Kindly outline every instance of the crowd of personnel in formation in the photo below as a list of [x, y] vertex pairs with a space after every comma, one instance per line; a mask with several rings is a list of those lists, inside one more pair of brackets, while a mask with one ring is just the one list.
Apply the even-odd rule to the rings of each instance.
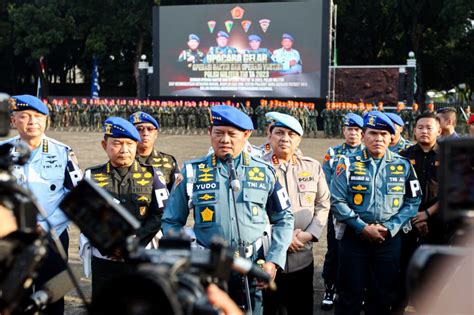
[[[278, 291], [266, 290], [267, 284], [251, 278], [247, 281], [235, 273], [228, 280], [228, 294], [237, 305], [256, 314], [313, 314], [313, 283], [314, 267], [313, 246], [322, 236], [323, 227], [328, 224], [328, 250], [325, 258], [323, 275], [326, 289], [320, 308], [331, 309], [337, 298], [335, 314], [359, 314], [364, 304], [365, 314], [403, 314], [408, 301], [405, 282], [408, 262], [415, 249], [421, 244], [446, 242], [445, 230], [438, 213], [437, 186], [437, 169], [440, 163], [437, 153], [437, 139], [458, 137], [456, 130], [457, 116], [455, 108], [443, 108], [434, 113], [431, 108], [419, 114], [415, 105], [411, 111], [415, 121], [400, 104], [396, 113], [384, 113], [381, 104], [375, 111], [372, 107], [329, 104], [321, 114], [325, 118], [332, 112], [347, 110], [341, 118], [342, 143], [329, 148], [322, 163], [305, 155], [299, 148], [307, 127], [298, 112], [311, 111], [314, 105], [297, 103], [287, 107], [282, 104], [263, 104], [251, 112], [250, 103], [238, 110], [237, 106], [215, 105], [202, 115], [208, 119], [211, 148], [207, 155], [184, 162], [181, 169], [172, 155], [158, 151], [155, 146], [161, 127], [153, 112], [137, 111], [126, 117], [110, 116], [104, 119], [101, 145], [109, 158], [105, 163], [85, 170], [84, 175], [109, 193], [141, 223], [135, 234], [141, 245], [156, 248], [158, 231], [165, 233], [182, 231], [191, 211], [194, 217], [193, 234], [197, 247], [210, 248], [213, 237], [218, 236], [225, 240], [238, 255], [255, 262], [263, 260], [261, 266], [276, 282]], [[52, 114], [45, 103], [31, 95], [20, 95], [12, 98], [12, 122], [20, 135], [4, 141], [11, 144], [24, 143], [33, 151], [27, 164], [14, 167], [12, 172], [21, 186], [28, 187], [46, 213], [46, 217], [39, 217], [39, 230], [48, 231], [53, 227], [66, 252], [69, 244], [68, 219], [58, 206], [60, 201], [83, 177], [76, 158], [70, 147], [44, 135], [47, 117]], [[101, 253], [81, 235], [80, 250], [86, 275], [92, 274], [92, 300], [115, 279], [133, 272], [136, 265], [128, 261], [123, 248], [119, 248], [112, 254]], [[51, 244], [49, 252], [35, 280], [37, 288], [66, 267]], [[268, 141], [258, 148], [250, 144], [249, 139], [255, 127], [250, 116], [253, 112], [258, 121], [263, 112], [262, 130]], [[64, 314], [64, 300], [48, 306], [48, 314]], [[159, 110], [165, 108], [200, 108], [183, 102], [182, 106], [166, 105], [151, 107]], [[103, 312], [114, 313], [124, 302], [119, 300]], [[413, 132], [415, 144], [403, 137], [404, 129]], [[474, 115], [469, 115], [470, 134], [474, 134]]]
[[[205, 133], [209, 124], [209, 107], [222, 103], [214, 101], [173, 101], [102, 99], [83, 99], [79, 102], [77, 99], [53, 99], [49, 102], [45, 100], [50, 112], [47, 128], [98, 131], [102, 130], [102, 122], [108, 117], [113, 116], [125, 118], [138, 111], [145, 111], [157, 118], [160, 123], [162, 133], [181, 134], [201, 134]], [[239, 108], [251, 117], [258, 135], [263, 135], [265, 126], [265, 113], [273, 111], [289, 114], [299, 120], [307, 137], [342, 138], [343, 118], [348, 113], [353, 113], [361, 116], [375, 109], [381, 112], [386, 112], [383, 102], [373, 103], [330, 102], [326, 103], [325, 108], [320, 113], [316, 108], [315, 103], [294, 101], [266, 100], [262, 99], [257, 107], [252, 107], [249, 101], [243, 103], [226, 100], [225, 104]], [[398, 103], [394, 111], [403, 119], [406, 125], [403, 136], [412, 139], [413, 135], [412, 130], [416, 118], [420, 113], [419, 105], [415, 103], [411, 108], [405, 108], [404, 103]], [[468, 134], [468, 120], [471, 112], [469, 105], [463, 111], [459, 109], [457, 113], [458, 127], [457, 131], [461, 134]], [[426, 105], [428, 111], [434, 112], [435, 108], [432, 102]], [[318, 130], [325, 132], [318, 134]]]

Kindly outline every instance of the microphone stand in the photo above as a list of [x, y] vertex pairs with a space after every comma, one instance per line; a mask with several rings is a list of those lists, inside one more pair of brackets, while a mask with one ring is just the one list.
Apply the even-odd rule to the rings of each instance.
[[[233, 202], [234, 213], [236, 221], [236, 226], [238, 238], [238, 242], [239, 256], [245, 258], [246, 256], [245, 250], [246, 246], [245, 242], [242, 240], [240, 231], [238, 214], [236, 200], [236, 191], [240, 190], [238, 178], [236, 175], [235, 167], [232, 155], [227, 153], [225, 157], [225, 161], [228, 170], [230, 182], [229, 186], [229, 190], [231, 191]], [[247, 306], [247, 314], [252, 315], [252, 307], [250, 295], [250, 290], [249, 283], [247, 275], [241, 275], [244, 283], [244, 293]]]

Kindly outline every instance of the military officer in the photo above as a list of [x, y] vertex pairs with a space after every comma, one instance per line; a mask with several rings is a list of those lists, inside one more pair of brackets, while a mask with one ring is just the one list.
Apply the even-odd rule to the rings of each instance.
[[[141, 245], [145, 246], [152, 240], [161, 227], [161, 217], [168, 198], [168, 192], [165, 181], [161, 172], [151, 166], [142, 164], [135, 159], [137, 144], [141, 139], [139, 133], [131, 123], [121, 117], [111, 117], [104, 121], [104, 138], [101, 144], [109, 159], [107, 163], [89, 168], [85, 173], [85, 177], [91, 179], [108, 192], [135, 217], [140, 221], [141, 227], [137, 230], [136, 235]], [[118, 250], [111, 256], [105, 256], [93, 247], [92, 252], [92, 288], [93, 299], [100, 291], [101, 287], [113, 278], [127, 273], [134, 270], [134, 266], [125, 262], [122, 250]]]
[[248, 36], [249, 49], [245, 50], [245, 54], [261, 55], [265, 55], [266, 57], [266, 61], [258, 61], [261, 62], [271, 62], [271, 58], [272, 54], [269, 49], [260, 47], [262, 40], [263, 39], [259, 36], [254, 34]]
[[395, 128], [395, 133], [389, 146], [389, 150], [393, 152], [398, 153], [406, 149], [412, 145], [410, 141], [405, 139], [402, 135], [403, 129], [405, 123], [402, 118], [398, 115], [394, 113], [390, 113], [386, 112], [385, 115], [390, 118]]
[[333, 114], [331, 110], [330, 104], [328, 101], [325, 106], [326, 106], [324, 110], [322, 111], [320, 116], [323, 120], [323, 126], [326, 138], [332, 137], [332, 118]]
[[[245, 257], [254, 261], [264, 257], [262, 239], [268, 220], [272, 225], [271, 244], [266, 253], [263, 269], [274, 277], [278, 268], [284, 268], [286, 259], [286, 251], [291, 241], [294, 221], [289, 199], [284, 188], [280, 185], [272, 168], [260, 159], [246, 153], [243, 149], [253, 129], [251, 119], [244, 113], [233, 107], [224, 105], [211, 107], [212, 126], [208, 128], [214, 153], [197, 159], [185, 162], [182, 172], [182, 182], [176, 184], [164, 213], [163, 220], [163, 230], [165, 234], [171, 230], [180, 230], [185, 226], [190, 210], [194, 213], [194, 230], [198, 244], [206, 248], [210, 246], [212, 237], [217, 236], [223, 238], [234, 249], [245, 248]], [[244, 305], [242, 292], [242, 280], [238, 277], [230, 281], [229, 295], [240, 305]], [[233, 158], [240, 188], [235, 186], [235, 198], [230, 188], [231, 176], [224, 160], [229, 154]], [[252, 306], [255, 314], [262, 314], [261, 291], [256, 289], [256, 281], [250, 283]]]
[[363, 139], [365, 148], [350, 156], [341, 157], [336, 167], [335, 177], [331, 184], [331, 200], [336, 220], [347, 225], [339, 245], [339, 265], [337, 287], [339, 296], [335, 314], [359, 314], [361, 310], [363, 297], [365, 297], [365, 314], [388, 314], [394, 297], [395, 283], [400, 263], [401, 229], [416, 213], [420, 203], [421, 189], [413, 169], [409, 161], [389, 151], [388, 147], [395, 129], [391, 121], [385, 114], [378, 112], [369, 112], [364, 118], [364, 126]]
[[178, 58], [178, 62], [196, 63], [200, 63], [203, 61], [204, 57], [204, 53], [198, 49], [200, 43], [200, 39], [197, 35], [193, 34], [189, 34], [187, 43], [188, 49], [181, 51]]
[[208, 58], [210, 55], [231, 54], [237, 54], [238, 52], [236, 48], [229, 46], [228, 45], [228, 41], [230, 37], [229, 34], [223, 31], [219, 31], [217, 34], [216, 41], [218, 46], [212, 46], [210, 47], [206, 57], [206, 61], [209, 62]]
[[276, 49], [273, 53], [272, 57], [272, 61], [276, 63], [281, 64], [282, 67], [280, 71], [281, 74], [297, 74], [302, 72], [302, 63], [300, 55], [297, 50], [292, 48], [294, 43], [294, 37], [287, 33], [283, 33], [281, 43], [282, 48]]
[[136, 112], [129, 117], [130, 121], [135, 127], [139, 133], [141, 140], [138, 144], [136, 158], [140, 163], [153, 166], [155, 168], [160, 170], [165, 179], [168, 190], [171, 191], [176, 178], [179, 174], [179, 166], [174, 156], [158, 151], [155, 146], [160, 127], [157, 121], [150, 115], [144, 112]]
[[[38, 224], [42, 231], [54, 231], [53, 237], [59, 238], [64, 250], [68, 252], [69, 240], [67, 229], [69, 222], [66, 216], [59, 208], [59, 204], [68, 191], [81, 179], [82, 173], [78, 166], [76, 157], [69, 146], [45, 136], [46, 120], [49, 113], [47, 106], [39, 99], [30, 95], [12, 96], [12, 122], [18, 132], [18, 136], [6, 140], [2, 144], [8, 143], [15, 146], [21, 142], [27, 145], [31, 152], [28, 162], [21, 166], [15, 165], [12, 171], [13, 176], [17, 179], [18, 184], [30, 190], [46, 213], [46, 217], [38, 216]], [[35, 281], [36, 289], [41, 289], [43, 284], [65, 269], [67, 262], [63, 261], [55, 248], [50, 244], [46, 258], [38, 272], [38, 276]], [[64, 314], [64, 300], [62, 299], [48, 306], [44, 314]], [[20, 155], [14, 146], [10, 155], [15, 156]]]
[[[328, 186], [330, 186], [336, 169], [336, 166], [341, 156], [347, 156], [355, 153], [363, 148], [361, 141], [362, 137], [363, 119], [358, 115], [349, 112], [344, 119], [343, 135], [345, 139], [345, 143], [329, 148], [325, 156], [322, 168], [324, 172], [326, 180]], [[330, 210], [328, 219], [327, 238], [327, 250], [323, 267], [323, 271], [322, 275], [325, 283], [325, 294], [321, 303], [322, 310], [328, 310], [332, 308], [335, 300], [338, 263], [338, 245], [336, 239], [336, 234], [333, 219], [333, 209]], [[338, 226], [338, 229], [343, 228]]]
[[330, 205], [330, 195], [320, 163], [312, 158], [296, 154], [298, 148], [301, 142], [304, 131], [300, 123], [293, 117], [282, 113], [276, 117], [274, 122], [271, 126], [268, 138], [273, 151], [262, 158], [272, 164], [280, 181], [286, 190], [290, 199], [295, 220], [292, 240], [287, 253], [287, 261], [284, 269], [278, 271], [276, 278], [277, 292], [266, 292], [264, 299], [264, 310], [266, 314], [275, 314], [279, 312], [283, 314], [313, 314], [313, 276], [314, 272], [313, 251], [313, 243], [319, 241], [323, 229], [326, 224]]

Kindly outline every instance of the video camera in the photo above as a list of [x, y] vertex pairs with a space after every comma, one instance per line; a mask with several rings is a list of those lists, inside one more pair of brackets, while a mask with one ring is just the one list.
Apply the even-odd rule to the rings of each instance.
[[469, 290], [472, 296], [472, 267], [474, 260], [474, 138], [460, 138], [458, 139], [449, 139], [441, 141], [439, 153], [440, 161], [438, 176], [438, 187], [439, 213], [452, 240], [449, 245], [421, 245], [414, 254], [410, 262], [407, 272], [408, 277], [407, 281], [410, 298], [416, 305], [418, 310], [422, 313], [452, 313], [463, 314], [471, 312], [474, 306], [473, 300], [469, 296]]
[[146, 250], [138, 245], [138, 241], [134, 236], [135, 231], [139, 226], [139, 222], [122, 207], [114, 202], [112, 197], [89, 179], [84, 179], [63, 199], [60, 206], [69, 218], [78, 226], [94, 247], [104, 255], [112, 255], [118, 248], [122, 251], [127, 260], [136, 266], [136, 271], [116, 278], [105, 284], [95, 297], [90, 310], [94, 314], [206, 314], [218, 314], [207, 301], [206, 288], [211, 282], [224, 286], [232, 270], [249, 275], [270, 283], [271, 277], [259, 267], [246, 259], [234, 257], [234, 252], [228, 249], [223, 241], [216, 239], [210, 249], [201, 249], [191, 246], [191, 238], [183, 234], [166, 236], [160, 240], [160, 248], [156, 250]]

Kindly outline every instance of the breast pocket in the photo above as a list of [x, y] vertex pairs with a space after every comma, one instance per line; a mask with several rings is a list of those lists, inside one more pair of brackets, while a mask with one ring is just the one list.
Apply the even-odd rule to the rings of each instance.
[[194, 215], [195, 225], [199, 227], [213, 226], [218, 220], [218, 195], [217, 191], [209, 191], [203, 192], [195, 192], [192, 197], [192, 201], [194, 206]]
[[349, 190], [350, 194], [350, 198], [349, 202], [355, 211], [365, 211], [370, 201], [371, 193], [371, 186], [367, 183], [354, 182], [350, 182]]
[[314, 206], [314, 202], [316, 197], [317, 189], [317, 183], [315, 182], [306, 182], [308, 183], [300, 184], [298, 186], [298, 195], [300, 206], [305, 208]]
[[388, 183], [386, 189], [386, 205], [389, 207], [383, 207], [385, 208], [387, 212], [392, 213], [400, 208], [403, 202], [403, 198], [405, 194], [405, 184], [403, 183]]
[[43, 167], [40, 174], [42, 180], [45, 185], [43, 185], [44, 189], [44, 193], [48, 195], [58, 193], [56, 192], [63, 188], [65, 176], [63, 168], [47, 168]]
[[243, 188], [243, 200], [245, 203], [246, 209], [245, 214], [247, 223], [248, 222], [260, 224], [266, 223], [266, 215], [265, 206], [267, 202], [268, 194], [265, 190], [253, 189]]

